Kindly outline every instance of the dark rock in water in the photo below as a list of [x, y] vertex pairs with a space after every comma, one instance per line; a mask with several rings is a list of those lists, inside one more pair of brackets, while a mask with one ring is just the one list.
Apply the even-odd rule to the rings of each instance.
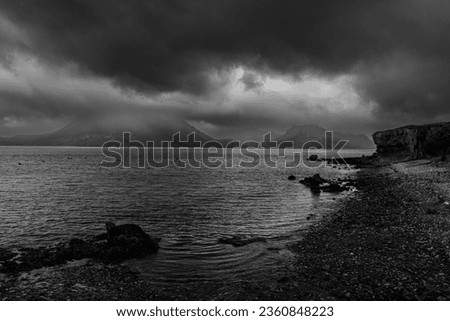
[[159, 240], [152, 238], [141, 229], [138, 225], [132, 224], [116, 225], [110, 222], [106, 224], [107, 232], [107, 243], [108, 247], [106, 251], [104, 259], [113, 261], [120, 260], [118, 261], [131, 257], [138, 257], [157, 252], [159, 248], [158, 244]]
[[288, 180], [296, 180], [296, 177], [294, 175], [290, 175], [288, 178]]
[[147, 234], [138, 226], [134, 224], [126, 224], [117, 226], [112, 223], [107, 223], [107, 233], [102, 234], [89, 240], [85, 240], [77, 238], [72, 239], [66, 242], [62, 242], [52, 247], [44, 248], [29, 248], [21, 249], [17, 255], [0, 249], [0, 261], [3, 260], [0, 272], [12, 273], [31, 270], [47, 266], [59, 265], [71, 260], [77, 260], [85, 258], [95, 259], [106, 262], [120, 262], [130, 258], [141, 257], [158, 251], [158, 245], [159, 239], [154, 239]]
[[309, 187], [314, 187], [327, 182], [328, 181], [324, 179], [318, 174], [316, 174], [311, 177], [306, 177], [302, 180], [299, 182], [302, 184]]
[[317, 156], [319, 155], [312, 154], [314, 155], [310, 155], [308, 159], [310, 161], [317, 161], [319, 157]]
[[224, 238], [220, 238], [218, 242], [222, 244], [230, 244], [237, 247], [246, 245], [257, 242], [267, 242], [266, 238], [260, 237], [250, 237], [232, 236], [234, 237]]
[[106, 223], [107, 234], [107, 238], [108, 244], [113, 245], [118, 244], [122, 244], [125, 238], [129, 238], [146, 239], [150, 237], [145, 232], [138, 225], [134, 224], [126, 224], [117, 226], [111, 222]]
[[320, 175], [321, 174], [316, 174], [312, 176], [312, 179], [317, 182], [322, 183], [327, 182], [327, 180], [322, 178]]
[[312, 193], [317, 194], [324, 192], [341, 192], [346, 190], [350, 190], [351, 185], [350, 185], [352, 181], [350, 180], [345, 181], [340, 179], [341, 180], [333, 180], [335, 181], [323, 179], [319, 174], [316, 174], [311, 177], [307, 177], [300, 181], [300, 183], [310, 188]]

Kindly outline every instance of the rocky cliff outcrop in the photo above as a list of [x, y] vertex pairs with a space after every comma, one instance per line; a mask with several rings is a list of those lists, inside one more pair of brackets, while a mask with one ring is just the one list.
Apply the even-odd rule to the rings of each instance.
[[403, 159], [417, 159], [425, 157], [428, 155], [435, 156], [441, 154], [441, 146], [446, 143], [441, 140], [450, 133], [450, 122], [446, 123], [439, 123], [423, 125], [411, 125], [389, 130], [377, 132], [373, 134], [373, 139], [377, 147], [377, 153], [383, 157], [393, 157]]

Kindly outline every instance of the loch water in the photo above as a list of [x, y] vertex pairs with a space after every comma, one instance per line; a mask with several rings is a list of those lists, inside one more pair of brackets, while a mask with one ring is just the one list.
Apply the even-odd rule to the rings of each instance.
[[[272, 279], [294, 258], [286, 245], [301, 238], [310, 226], [335, 209], [336, 205], [348, 192], [337, 194], [323, 193], [315, 195], [297, 181], [301, 178], [317, 173], [326, 178], [343, 178], [355, 176], [356, 170], [340, 166], [335, 168], [328, 166], [313, 167], [301, 165], [286, 169], [282, 160], [274, 168], [261, 164], [250, 167], [239, 166], [212, 168], [178, 167], [171, 163], [165, 168], [140, 167], [132, 160], [129, 167], [104, 168], [100, 166], [105, 157], [99, 148], [67, 147], [0, 147], [0, 247], [46, 246], [74, 237], [83, 238], [104, 232], [105, 221], [139, 224], [150, 235], [161, 238], [159, 252], [144, 259], [134, 260], [127, 263], [158, 287], [169, 288], [175, 284], [183, 292], [185, 287], [200, 288], [198, 299], [204, 294], [214, 298], [214, 292], [225, 293], [224, 289], [242, 281]], [[257, 242], [241, 247], [218, 243], [219, 239], [234, 236], [265, 238], [266, 242]], [[346, 150], [341, 155], [356, 156], [372, 154], [372, 150]], [[235, 155], [231, 152], [229, 156], [236, 165], [243, 159], [243, 155]], [[284, 159], [296, 150], [286, 150]], [[293, 181], [286, 180], [290, 174], [298, 178]], [[257, 150], [262, 159], [267, 151]]]

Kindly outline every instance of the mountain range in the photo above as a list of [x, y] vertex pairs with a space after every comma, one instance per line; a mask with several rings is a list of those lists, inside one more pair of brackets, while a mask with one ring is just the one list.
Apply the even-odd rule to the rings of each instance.
[[[35, 146], [102, 146], [105, 142], [113, 140], [122, 142], [123, 132], [131, 132], [131, 139], [135, 141], [145, 142], [150, 140], [155, 142], [155, 146], [159, 147], [162, 141], [170, 141], [175, 133], [179, 132], [181, 140], [186, 140], [189, 133], [195, 133], [196, 140], [202, 143], [213, 140], [218, 141], [225, 145], [233, 139], [216, 139], [204, 133], [183, 120], [171, 121], [156, 119], [138, 124], [134, 124], [130, 127], [127, 122], [120, 121], [110, 122], [102, 122], [92, 119], [93, 120], [74, 121], [60, 129], [46, 134], [34, 135], [20, 135], [4, 138], [0, 138], [0, 145]], [[294, 125], [283, 134], [271, 138], [280, 143], [284, 141], [292, 141], [295, 148], [317, 146], [317, 144], [304, 144], [311, 141], [318, 142], [325, 147], [325, 135], [326, 129], [315, 125]], [[370, 149], [375, 147], [373, 141], [364, 135], [358, 135], [339, 132], [333, 132], [333, 146], [340, 140], [349, 140], [345, 148], [364, 149]]]
[[155, 147], [160, 147], [161, 141], [170, 141], [173, 135], [180, 131], [180, 139], [186, 140], [188, 134], [195, 132], [196, 140], [203, 143], [214, 139], [184, 121], [163, 121], [158, 119], [147, 122], [144, 124], [134, 124], [130, 126], [118, 121], [114, 122], [108, 121], [101, 122], [94, 120], [73, 121], [61, 129], [46, 134], [36, 135], [21, 135], [5, 138], [0, 138], [0, 145], [9, 145], [50, 146], [101, 146], [108, 141], [117, 141], [122, 142], [124, 132], [131, 132], [131, 141], [139, 141], [145, 144], [147, 140], [155, 142]]

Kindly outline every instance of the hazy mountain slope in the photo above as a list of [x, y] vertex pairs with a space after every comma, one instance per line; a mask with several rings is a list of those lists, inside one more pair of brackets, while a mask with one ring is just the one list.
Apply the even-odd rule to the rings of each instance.
[[[320, 145], [325, 146], [325, 133], [327, 130], [321, 127], [314, 125], [295, 125], [290, 128], [282, 135], [277, 138], [278, 143], [285, 141], [290, 141], [294, 142], [294, 148], [302, 148], [306, 142], [305, 148], [313, 146], [320, 147]], [[373, 141], [363, 135], [351, 134], [333, 131], [333, 146], [341, 140], [347, 140], [349, 141], [344, 147], [348, 149], [370, 149], [375, 147]], [[321, 144], [315, 144], [312, 142], [317, 142]]]
[[61, 129], [47, 134], [37, 135], [22, 135], [6, 138], [0, 138], [0, 145], [19, 145], [42, 146], [101, 146], [106, 142], [111, 140], [122, 141], [123, 132], [131, 132], [131, 139], [140, 141], [144, 143], [147, 141], [155, 141], [155, 146], [160, 147], [161, 141], [170, 141], [173, 135], [180, 131], [181, 140], [185, 140], [188, 134], [195, 132], [196, 140], [203, 142], [214, 139], [184, 121], [163, 121], [159, 120], [132, 124], [115, 122], [99, 122], [95, 120], [84, 120], [82, 121], [73, 121]]
[[[221, 142], [225, 145], [233, 139], [215, 139], [182, 120], [171, 120], [158, 118], [144, 119], [137, 122], [130, 119], [117, 117], [113, 119], [103, 119], [77, 120], [58, 130], [47, 134], [37, 135], [19, 135], [7, 138], [0, 138], [0, 145], [58, 146], [102, 146], [105, 142], [113, 140], [122, 142], [123, 132], [131, 132], [131, 140], [143, 142], [153, 141], [156, 147], [161, 146], [161, 141], [171, 141], [174, 134], [180, 132], [181, 140], [186, 140], [188, 134], [195, 133], [196, 140], [202, 143], [213, 140]], [[318, 147], [325, 146], [325, 129], [315, 125], [299, 125], [290, 127], [284, 134], [277, 136], [272, 134], [272, 139], [279, 142], [288, 141], [293, 141], [296, 148], [300, 148], [307, 142], [319, 142]], [[333, 143], [335, 144], [340, 140], [350, 140], [344, 148], [354, 148], [359, 149], [374, 148], [373, 142], [364, 135], [357, 135], [338, 132], [334, 132]], [[263, 139], [262, 134], [258, 141]], [[305, 147], [315, 146], [310, 144]]]

